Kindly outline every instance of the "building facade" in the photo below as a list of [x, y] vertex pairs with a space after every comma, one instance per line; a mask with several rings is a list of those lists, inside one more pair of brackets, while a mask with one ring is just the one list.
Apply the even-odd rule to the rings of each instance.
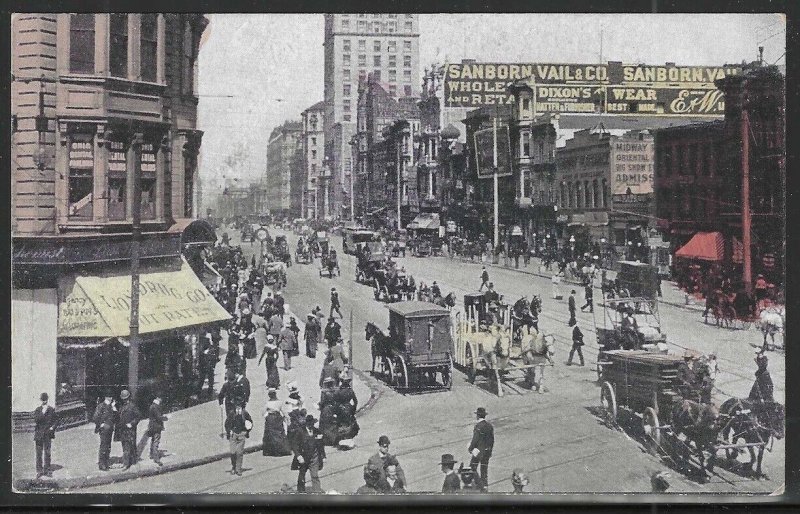
[[[64, 423], [84, 419], [102, 384], [117, 389], [126, 383], [126, 377], [116, 372], [127, 368], [127, 352], [119, 341], [128, 333], [113, 333], [104, 339], [71, 336], [78, 325], [99, 323], [96, 310], [77, 310], [67, 302], [74, 296], [76, 282], [92, 276], [115, 276], [129, 259], [134, 208], [139, 208], [143, 233], [139, 248], [143, 272], [179, 270], [185, 245], [214, 242], [213, 228], [196, 219], [197, 162], [202, 133], [196, 129], [198, 97], [196, 91], [198, 43], [208, 21], [200, 14], [25, 14], [12, 16], [12, 73], [11, 96], [12, 124], [12, 257], [14, 265], [12, 296], [12, 344], [15, 422], [35, 407], [39, 392], [49, 392]], [[142, 346], [142, 378], [158, 373], [153, 344]], [[181, 333], [174, 325], [170, 331], [151, 334], [149, 340], [167, 341]], [[134, 206], [134, 179], [141, 183], [141, 204]], [[75, 315], [85, 319], [76, 326]]]
[[275, 128], [270, 135], [267, 150], [267, 166], [265, 183], [267, 207], [273, 215], [300, 217], [300, 200], [302, 196], [302, 165], [298, 165], [298, 161], [303, 162], [302, 129], [302, 123], [298, 121], [288, 121]]
[[322, 218], [322, 197], [325, 191], [322, 184], [323, 178], [323, 163], [325, 143], [324, 136], [324, 102], [318, 102], [304, 111], [301, 116], [303, 131], [302, 139], [305, 177], [304, 183], [301, 216], [310, 219]]
[[345, 217], [349, 215], [349, 190], [356, 187], [351, 181], [354, 169], [353, 154], [350, 144], [356, 132], [356, 110], [359, 81], [371, 74], [379, 81], [387, 84], [386, 91], [394, 98], [419, 96], [419, 22], [416, 14], [325, 14], [324, 50], [325, 158], [332, 177], [331, 202], [331, 215]]

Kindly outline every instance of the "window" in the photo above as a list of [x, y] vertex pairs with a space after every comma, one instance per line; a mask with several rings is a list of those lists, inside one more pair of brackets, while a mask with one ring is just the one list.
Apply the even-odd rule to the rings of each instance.
[[182, 88], [183, 94], [190, 95], [194, 94], [196, 67], [197, 62], [194, 41], [194, 33], [191, 24], [187, 21], [184, 26], [183, 57], [183, 80]]
[[372, 18], [380, 18], [381, 16], [382, 15], [378, 14], [373, 13], [372, 16]]
[[311, 142], [312, 146], [316, 146], [317, 144], [317, 138], [315, 137], [311, 137]]
[[360, 54], [359, 57], [359, 66], [366, 66], [366, 55], [364, 54]]
[[598, 180], [594, 179], [592, 185], [592, 194], [593, 204], [592, 206], [596, 208], [601, 206], [600, 197], [600, 193]]
[[529, 110], [530, 108], [530, 99], [528, 98], [523, 98], [522, 101], [522, 110], [525, 111]]
[[405, 31], [409, 32], [413, 30], [413, 22], [405, 22], [404, 27], [405, 27]]
[[414, 14], [407, 14], [404, 16], [408, 19], [413, 19]]
[[375, 81], [381, 81], [382, 79], [382, 77], [381, 70], [374, 70], [373, 75]]
[[411, 59], [411, 55], [404, 55], [404, 67], [409, 68], [411, 67], [412, 63]]
[[349, 30], [350, 28], [350, 21], [348, 20], [342, 20], [341, 23], [341, 28], [344, 30]]
[[396, 67], [397, 62], [396, 61], [396, 55], [389, 55], [388, 58], [388, 66], [391, 67]]
[[156, 203], [156, 151], [154, 145], [149, 143], [141, 145], [141, 176], [140, 180], [142, 196], [141, 199], [141, 215], [142, 219], [155, 219], [156, 215], [155, 209]]
[[188, 218], [193, 217], [194, 183], [194, 177], [196, 166], [196, 156], [186, 156], [184, 166], [184, 216]]
[[350, 96], [351, 94], [351, 85], [349, 84], [344, 84], [343, 87], [343, 96]]
[[377, 22], [373, 22], [372, 27], [372, 31], [376, 33], [380, 33], [381, 31], [381, 23]]
[[93, 145], [93, 139], [92, 135], [77, 134], [72, 136], [69, 147], [68, 208], [68, 218], [90, 220], [93, 216], [93, 170], [94, 166]]
[[358, 18], [365, 18], [366, 16], [366, 14], [358, 14]]
[[141, 80], [148, 82], [156, 82], [157, 78], [157, 62], [158, 46], [157, 42], [158, 26], [158, 14], [144, 13], [141, 16], [140, 62]]
[[366, 75], [366, 70], [362, 69], [359, 69], [359, 81], [365, 79]]
[[397, 22], [395, 21], [390, 21], [388, 24], [388, 25], [387, 29], [389, 33], [395, 33], [397, 30]]
[[388, 44], [388, 51], [391, 52], [396, 52], [397, 50], [397, 42], [395, 41], [389, 41]]
[[567, 208], [573, 208], [574, 206], [573, 184], [570, 181], [567, 185]]
[[583, 187], [584, 199], [583, 203], [585, 208], [589, 208], [592, 207], [591, 195], [591, 191], [589, 186], [589, 182], [588, 180], [583, 182]]
[[366, 47], [366, 40], [362, 40], [364, 39], [358, 41], [358, 47], [359, 51], [365, 51]]
[[408, 97], [412, 95], [412, 89], [411, 85], [404, 85], [404, 95]]
[[395, 95], [396, 97], [396, 85], [392, 84], [390, 84], [389, 87], [389, 94], [394, 97]]
[[112, 76], [126, 78], [128, 71], [128, 15], [112, 13], [110, 16], [110, 72]]
[[344, 100], [343, 101], [343, 110], [347, 112], [349, 112], [351, 109], [351, 104], [350, 100], [346, 99]]
[[348, 66], [350, 65], [350, 54], [343, 54], [342, 57], [343, 61], [343, 65]]
[[349, 114], [344, 114], [343, 117], [343, 121], [345, 121], [347, 122], [351, 121], [351, 115]]
[[411, 49], [411, 41], [409, 40], [404, 40], [403, 45], [405, 51], [410, 51]]
[[358, 29], [359, 32], [363, 32], [366, 31], [366, 21], [362, 20], [359, 20], [357, 25]]
[[606, 208], [607, 206], [608, 208], [608, 200], [609, 190], [608, 186], [607, 181], [608, 180], [604, 179], [602, 181], [602, 207]]
[[522, 157], [530, 157], [530, 141], [527, 133], [522, 133], [521, 137]]
[[350, 52], [351, 50], [351, 41], [349, 40], [343, 40], [343, 51], [346, 52]]
[[317, 157], [317, 150], [313, 150], [312, 149], [311, 154], [312, 159], [316, 159]]
[[577, 181], [575, 185], [576, 202], [575, 203], [576, 208], [580, 209], [583, 205], [582, 206], [583, 195], [581, 189], [581, 182]]
[[396, 70], [394, 69], [390, 69], [389, 72], [389, 82], [395, 82], [396, 80]]
[[351, 70], [348, 68], [346, 68], [342, 70], [343, 80], [349, 81], [351, 78]]
[[380, 52], [381, 50], [381, 44], [380, 40], [375, 40], [373, 44], [373, 48], [374, 52]]
[[391, 19], [395, 19], [399, 16], [396, 14], [388, 14], [388, 18]]
[[411, 77], [411, 70], [404, 70], [404, 81], [410, 81]]
[[127, 162], [125, 144], [120, 141], [109, 141], [108, 170], [109, 183], [108, 198], [108, 216], [110, 220], [124, 220], [126, 216]]
[[90, 74], [94, 72], [95, 44], [95, 14], [72, 14], [70, 20], [70, 73], [86, 73]]
[[381, 66], [381, 56], [379, 55], [374, 55], [373, 58], [373, 65], [377, 67]]

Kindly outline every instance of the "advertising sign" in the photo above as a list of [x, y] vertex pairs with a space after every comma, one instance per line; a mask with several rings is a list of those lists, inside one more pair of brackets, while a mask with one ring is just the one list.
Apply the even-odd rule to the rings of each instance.
[[653, 193], [653, 185], [654, 145], [652, 137], [641, 140], [634, 138], [615, 138], [611, 144], [611, 162], [612, 180], [611, 188], [612, 195], [635, 195]]
[[[492, 178], [494, 172], [493, 149], [493, 128], [487, 128], [475, 132], [474, 138], [477, 172], [478, 178]], [[511, 150], [509, 128], [507, 125], [498, 125], [497, 130], [497, 152], [498, 158], [497, 177], [504, 177], [512, 175], [512, 167], [509, 157], [511, 154]]]
[[626, 65], [616, 62], [604, 64], [512, 64], [490, 63], [457, 63], [448, 65], [444, 79], [445, 106], [477, 108], [486, 105], [510, 104], [514, 99], [506, 89], [513, 81], [530, 78], [536, 85], [537, 113], [555, 112], [711, 116], [722, 116], [724, 112], [723, 94], [714, 87], [714, 81], [727, 75], [741, 73], [740, 66], [668, 66]]

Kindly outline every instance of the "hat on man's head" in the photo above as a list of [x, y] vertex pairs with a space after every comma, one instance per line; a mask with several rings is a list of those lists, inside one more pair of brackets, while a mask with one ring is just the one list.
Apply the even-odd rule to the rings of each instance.
[[298, 386], [296, 382], [294, 381], [287, 383], [287, 388], [290, 392], [294, 392], [298, 391]]
[[44, 392], [40, 394], [40, 401], [41, 401], [45, 402], [49, 400], [49, 396], [48, 393]]
[[486, 417], [487, 413], [486, 409], [483, 407], [478, 407], [475, 412], [476, 415], [480, 417]]
[[574, 290], [571, 290], [571, 294], [576, 294], [576, 290], [572, 289]]
[[389, 445], [390, 443], [389, 437], [385, 435], [381, 435], [378, 440], [379, 447], [380, 446]]
[[453, 464], [453, 465], [457, 462], [454, 458], [452, 454], [444, 454], [441, 456], [441, 460], [440, 465]]
[[123, 400], [129, 399], [131, 395], [130, 396], [130, 392], [126, 389], [123, 389], [120, 394], [120, 398]]
[[308, 314], [307, 317], [307, 319], [312, 320], [314, 319], [314, 315], [312, 314]]
[[336, 382], [334, 378], [329, 376], [330, 377], [325, 377], [323, 381], [323, 384], [329, 384], [334, 383]]

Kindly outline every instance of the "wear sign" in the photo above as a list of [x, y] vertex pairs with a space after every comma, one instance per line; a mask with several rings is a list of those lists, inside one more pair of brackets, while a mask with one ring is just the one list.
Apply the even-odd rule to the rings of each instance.
[[611, 148], [612, 195], [632, 195], [653, 193], [653, 180], [654, 144], [651, 136], [643, 140], [636, 138], [618, 138], [612, 141]]
[[[64, 296], [59, 305], [58, 337], [80, 337], [91, 338], [114, 337], [128, 337], [130, 333], [130, 305], [131, 275], [105, 277], [95, 276], [79, 276], [65, 282], [62, 292]], [[215, 300], [184, 260], [180, 271], [149, 273], [140, 275], [139, 291], [140, 297], [139, 321], [140, 333], [149, 333], [208, 323], [228, 320], [231, 316]]]

